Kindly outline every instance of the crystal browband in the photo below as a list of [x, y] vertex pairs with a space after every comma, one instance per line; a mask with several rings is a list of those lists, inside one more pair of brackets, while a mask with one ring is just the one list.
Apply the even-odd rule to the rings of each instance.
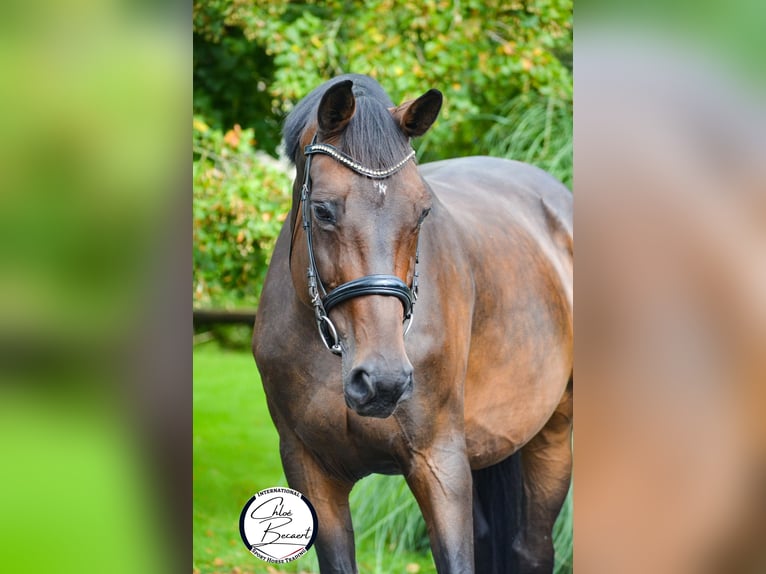
[[414, 158], [416, 152], [413, 150], [398, 163], [387, 169], [381, 170], [371, 169], [361, 165], [352, 158], [331, 145], [322, 143], [317, 144], [313, 143], [305, 147], [304, 151], [305, 155], [315, 154], [319, 153], [331, 156], [336, 160], [358, 173], [367, 177], [374, 179], [384, 179], [389, 177], [402, 169], [407, 162]]

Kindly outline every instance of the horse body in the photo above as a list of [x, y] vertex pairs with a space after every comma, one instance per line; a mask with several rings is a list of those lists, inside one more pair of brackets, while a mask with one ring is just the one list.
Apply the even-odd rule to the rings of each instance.
[[[279, 432], [282, 459], [289, 485], [307, 495], [320, 516], [317, 548], [322, 572], [356, 572], [348, 493], [355, 482], [371, 473], [404, 474], [424, 514], [438, 571], [460, 573], [478, 571], [509, 571], [498, 554], [482, 562], [479, 557], [480, 538], [499, 534], [482, 532], [488, 520], [472, 500], [472, 471], [500, 464], [521, 449], [525, 524], [506, 543], [520, 572], [543, 572], [552, 570], [551, 529], [568, 487], [571, 466], [572, 276], [571, 193], [544, 172], [521, 163], [491, 158], [464, 158], [406, 167], [393, 178], [386, 196], [359, 179], [343, 205], [346, 215], [354, 215], [356, 196], [366, 194], [366, 204], [382, 229], [402, 224], [386, 219], [386, 209], [407, 213], [396, 188], [409, 190], [416, 202], [428, 201], [430, 214], [417, 235], [420, 287], [412, 329], [404, 339], [395, 318], [403, 313], [395, 297], [368, 296], [349, 300], [331, 314], [345, 338], [342, 361], [326, 350], [319, 336], [296, 268], [305, 270], [305, 251], [295, 244], [305, 232], [296, 225], [297, 207], [279, 236], [265, 284], [256, 321], [253, 347], [273, 420]], [[367, 254], [357, 260], [352, 254], [335, 280], [332, 258], [317, 258], [332, 279], [331, 288], [360, 275], [392, 272], [412, 282], [414, 254], [403, 254], [413, 240], [383, 241], [374, 223], [356, 228], [353, 253]], [[365, 383], [377, 372], [383, 395], [388, 379], [410, 375], [409, 386], [394, 399], [395, 410], [366, 416], [348, 396], [348, 386], [359, 380], [360, 363]], [[311, 176], [319, 199], [329, 187], [325, 176], [341, 177], [334, 160], [322, 157]], [[419, 192], [406, 182], [425, 182]]]
[[[572, 371], [572, 272], [571, 235], [565, 223], [572, 215], [571, 194], [548, 174], [527, 164], [494, 158], [477, 157], [438, 162], [421, 166], [421, 173], [450, 213], [458, 247], [462, 254], [458, 275], [470, 277], [471, 288], [459, 290], [461, 295], [472, 302], [472, 314], [464, 323], [470, 342], [465, 380], [465, 399], [466, 439], [472, 469], [483, 468], [505, 459], [526, 443], [539, 431], [558, 405]], [[542, 297], [543, 293], [555, 293], [559, 298], [552, 300]]]

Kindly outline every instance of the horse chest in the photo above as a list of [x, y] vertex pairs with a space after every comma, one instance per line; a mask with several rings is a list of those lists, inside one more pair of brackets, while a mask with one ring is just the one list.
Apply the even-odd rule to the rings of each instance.
[[323, 408], [306, 408], [302, 413], [294, 412], [292, 427], [295, 433], [302, 442], [328, 470], [340, 476], [357, 479], [373, 472], [390, 474], [400, 471], [400, 456], [404, 443], [392, 418], [386, 419], [372, 419], [360, 417], [346, 407], [341, 397], [322, 397], [322, 393], [318, 393], [313, 403], [321, 403]]

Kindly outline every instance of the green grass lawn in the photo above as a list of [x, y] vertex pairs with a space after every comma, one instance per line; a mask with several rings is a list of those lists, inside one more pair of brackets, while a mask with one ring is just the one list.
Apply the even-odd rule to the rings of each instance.
[[254, 492], [280, 483], [282, 479], [278, 450], [278, 438], [268, 413], [263, 392], [252, 356], [245, 352], [222, 351], [211, 343], [194, 350], [194, 369], [193, 405], [194, 413], [193, 442], [194, 453], [193, 472], [194, 498], [194, 567], [202, 573], [232, 571], [236, 566], [245, 571], [266, 572], [265, 565], [250, 555], [239, 538], [238, 522], [241, 509]]
[[[240, 540], [238, 521], [243, 506], [255, 492], [273, 486], [287, 486], [281, 468], [278, 446], [278, 436], [268, 413], [264, 394], [254, 361], [249, 351], [222, 350], [214, 343], [206, 343], [194, 349], [193, 409], [194, 413], [193, 442], [194, 453], [193, 474], [194, 495], [193, 556], [194, 571], [200, 574], [233, 574], [290, 572], [318, 573], [314, 549], [295, 562], [275, 567], [251, 555]], [[351, 497], [359, 571], [365, 574], [408, 573], [435, 574], [424, 525], [416, 503], [401, 477], [372, 476], [356, 484]], [[559, 560], [556, 573], [571, 572], [571, 494], [557, 525], [556, 547]]]

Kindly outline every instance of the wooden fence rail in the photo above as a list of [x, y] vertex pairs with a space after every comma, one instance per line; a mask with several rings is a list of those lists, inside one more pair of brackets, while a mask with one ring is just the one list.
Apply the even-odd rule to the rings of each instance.
[[255, 310], [242, 309], [238, 310], [212, 309], [193, 309], [193, 326], [217, 324], [240, 324], [252, 326], [254, 322], [256, 314]]

